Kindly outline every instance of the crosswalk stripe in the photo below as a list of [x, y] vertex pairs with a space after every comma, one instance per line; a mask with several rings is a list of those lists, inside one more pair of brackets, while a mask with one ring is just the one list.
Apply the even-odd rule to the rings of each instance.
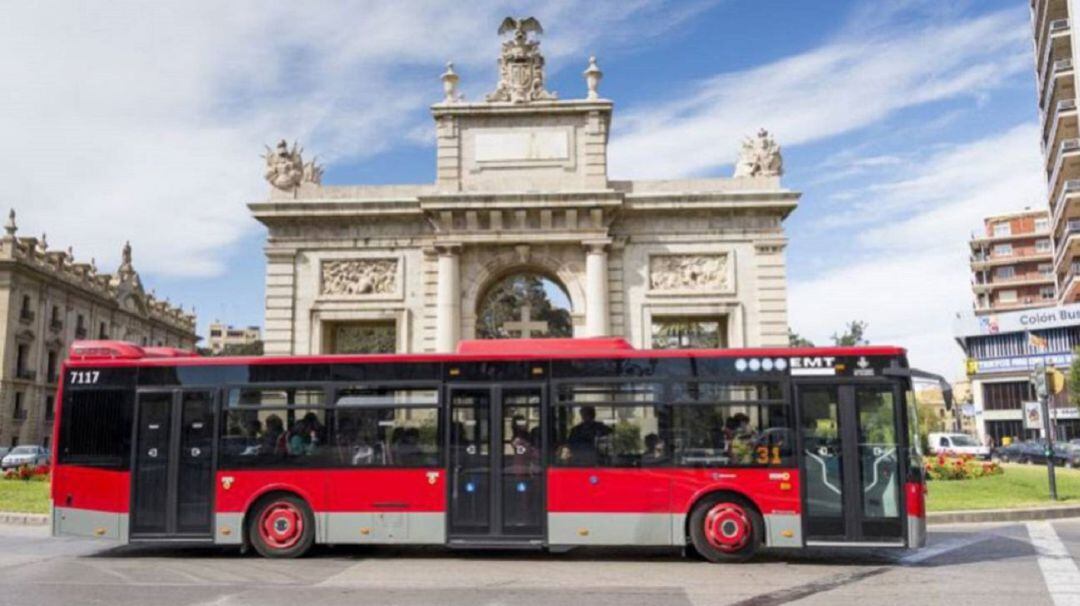
[[1050, 523], [1043, 521], [1041, 522], [1030, 522], [1026, 524], [1032, 545], [1036, 548], [1038, 563], [1046, 586], [1055, 606], [1080, 606], [1080, 570]]

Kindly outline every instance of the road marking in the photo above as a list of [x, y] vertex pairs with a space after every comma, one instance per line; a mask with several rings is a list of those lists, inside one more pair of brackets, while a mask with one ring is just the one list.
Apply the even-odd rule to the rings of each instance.
[[959, 537], [941, 542], [926, 548], [921, 549], [901, 557], [897, 560], [900, 564], [907, 565], [911, 565], [918, 564], [946, 553], [967, 547], [974, 544], [989, 539], [989, 535], [980, 533], [967, 536]]
[[1055, 606], [1080, 606], [1080, 570], [1049, 522], [1030, 522], [1026, 524], [1030, 540], [1037, 553], [1038, 563], [1048, 591]]

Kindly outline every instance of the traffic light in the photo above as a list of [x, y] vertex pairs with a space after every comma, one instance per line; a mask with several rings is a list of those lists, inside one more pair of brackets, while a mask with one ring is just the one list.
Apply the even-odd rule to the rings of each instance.
[[1055, 368], [1051, 368], [1047, 370], [1047, 379], [1049, 392], [1053, 394], [1059, 394], [1064, 391], [1066, 384], [1066, 379], [1065, 374]]

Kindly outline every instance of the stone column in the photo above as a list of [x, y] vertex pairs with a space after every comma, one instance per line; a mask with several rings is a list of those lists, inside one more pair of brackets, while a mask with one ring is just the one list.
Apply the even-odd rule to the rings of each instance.
[[436, 306], [437, 317], [436, 330], [436, 348], [438, 352], [454, 352], [460, 337], [461, 314], [460, 301], [460, 245], [441, 245], [437, 247], [438, 259], [437, 299]]
[[586, 318], [585, 337], [608, 336], [610, 331], [609, 312], [608, 265], [607, 247], [610, 242], [608, 240], [584, 242], [586, 249], [586, 271], [585, 314]]

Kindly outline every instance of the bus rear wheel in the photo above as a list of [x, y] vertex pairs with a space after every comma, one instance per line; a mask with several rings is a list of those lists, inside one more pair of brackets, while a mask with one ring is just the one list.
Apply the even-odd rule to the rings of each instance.
[[694, 547], [704, 558], [711, 562], [739, 562], [747, 560], [753, 556], [762, 541], [764, 523], [760, 515], [746, 500], [739, 497], [727, 495], [719, 495], [712, 498], [708, 498], [695, 507], [690, 516], [690, 535]]
[[298, 558], [308, 551], [314, 542], [315, 526], [314, 517], [310, 509], [302, 499], [292, 495], [274, 495], [260, 502], [253, 510], [253, 516], [248, 526], [248, 537], [251, 544], [260, 555], [269, 558]]

